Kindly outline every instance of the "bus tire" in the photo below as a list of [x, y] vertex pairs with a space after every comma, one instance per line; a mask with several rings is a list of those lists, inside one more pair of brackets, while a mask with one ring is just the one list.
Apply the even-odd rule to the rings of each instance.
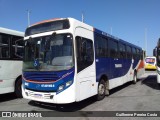
[[137, 80], [137, 74], [135, 70], [133, 78], [133, 84], [136, 84]]
[[15, 84], [15, 94], [18, 98], [22, 98], [22, 91], [21, 87], [22, 83], [22, 78], [20, 78], [22, 77], [18, 78]]
[[100, 100], [104, 99], [104, 98], [106, 94], [105, 95], [106, 91], [106, 84], [104, 79], [102, 78], [99, 83], [98, 86], [98, 93], [96, 97], [99, 102]]

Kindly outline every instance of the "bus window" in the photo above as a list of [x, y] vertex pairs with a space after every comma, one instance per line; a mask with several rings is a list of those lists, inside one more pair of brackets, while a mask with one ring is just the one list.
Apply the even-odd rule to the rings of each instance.
[[120, 58], [126, 58], [126, 46], [124, 44], [120, 43], [119, 44], [119, 48], [120, 54]]
[[127, 46], [127, 57], [128, 59], [132, 59], [132, 54], [131, 47], [129, 46]]
[[108, 53], [107, 49], [108, 51], [107, 46], [107, 39], [101, 37], [97, 35], [96, 34], [95, 42], [95, 46], [96, 50], [95, 50], [96, 52], [96, 56], [99, 57], [107, 57]]
[[118, 58], [119, 57], [118, 50], [118, 42], [115, 41], [110, 39], [109, 42], [109, 46], [108, 44], [109, 48], [110, 57], [114, 58]]
[[80, 37], [76, 37], [77, 49], [77, 72], [79, 72], [89, 66], [93, 63], [94, 56], [93, 49], [93, 42], [91, 40]]
[[23, 48], [23, 42], [24, 42], [22, 38], [20, 37], [13, 36], [12, 39], [12, 43], [11, 41], [12, 45], [12, 46], [11, 50], [12, 49], [11, 53], [12, 59], [22, 59], [23, 55], [23, 50], [24, 46]]
[[9, 43], [10, 37], [7, 35], [0, 35], [0, 58], [10, 58], [9, 47]]
[[136, 48], [132, 48], [133, 59], [137, 59], [137, 55]]
[[137, 59], [140, 59], [141, 58], [140, 54], [140, 50], [139, 49], [135, 49], [137, 50]]

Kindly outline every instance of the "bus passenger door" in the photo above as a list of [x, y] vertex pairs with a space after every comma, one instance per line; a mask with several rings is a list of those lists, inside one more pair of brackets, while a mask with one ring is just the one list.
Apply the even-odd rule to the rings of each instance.
[[96, 86], [95, 68], [94, 52], [93, 39], [93, 32], [87, 30], [82, 28], [76, 28], [76, 39], [75, 37], [76, 45], [76, 58], [77, 68], [76, 85], [76, 101], [79, 101], [87, 98], [96, 94], [97, 91]]

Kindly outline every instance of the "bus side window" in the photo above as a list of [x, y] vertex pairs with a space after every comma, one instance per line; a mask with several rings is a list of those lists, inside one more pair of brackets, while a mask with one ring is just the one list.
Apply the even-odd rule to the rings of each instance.
[[126, 58], [126, 46], [124, 44], [120, 43], [119, 42], [119, 46], [120, 58]]
[[138, 49], [136, 49], [137, 53], [137, 59], [140, 59], [140, 50]]
[[109, 49], [110, 57], [115, 58], [119, 58], [118, 46], [118, 42], [115, 41], [111, 39], [109, 39], [108, 45]]
[[95, 39], [95, 47], [96, 57], [107, 57], [108, 55], [108, 48], [107, 45], [108, 47], [107, 43], [108, 45], [107, 41], [108, 43], [107, 39], [96, 34]]
[[81, 71], [92, 64], [94, 59], [93, 44], [94, 43], [90, 40], [85, 38], [80, 37], [76, 37], [76, 41], [77, 55], [77, 72], [80, 72]]
[[10, 36], [3, 34], [1, 34], [0, 37], [0, 58], [5, 58], [9, 59], [10, 57], [10, 53], [9, 50], [10, 52], [9, 47]]
[[24, 43], [23, 38], [14, 36], [12, 38], [12, 46], [11, 49], [12, 47], [11, 55], [12, 53], [11, 57], [12, 55], [12, 59], [22, 59], [24, 50]]
[[137, 59], [137, 55], [136, 48], [132, 48], [133, 59]]
[[127, 46], [127, 57], [128, 59], [132, 59], [132, 51], [130, 46]]

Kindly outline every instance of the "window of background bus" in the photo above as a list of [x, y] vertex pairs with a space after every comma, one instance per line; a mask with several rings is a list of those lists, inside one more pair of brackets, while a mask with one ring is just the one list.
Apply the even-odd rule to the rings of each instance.
[[94, 43], [90, 40], [85, 38], [79, 37], [77, 35], [76, 39], [77, 57], [77, 72], [79, 72], [86, 68], [92, 64], [94, 60], [93, 44]]
[[10, 36], [5, 34], [0, 34], [0, 58], [5, 59], [9, 59], [10, 57], [10, 53], [9, 50], [10, 52], [9, 48]]
[[[23, 43], [24, 42], [22, 37], [12, 36], [12, 40], [11, 44], [12, 42], [11, 47], [12, 45], [11, 50], [11, 55], [12, 59], [22, 60], [23, 54], [24, 50], [23, 52], [24, 47], [22, 46], [24, 46]], [[17, 44], [17, 48], [16, 46]]]

